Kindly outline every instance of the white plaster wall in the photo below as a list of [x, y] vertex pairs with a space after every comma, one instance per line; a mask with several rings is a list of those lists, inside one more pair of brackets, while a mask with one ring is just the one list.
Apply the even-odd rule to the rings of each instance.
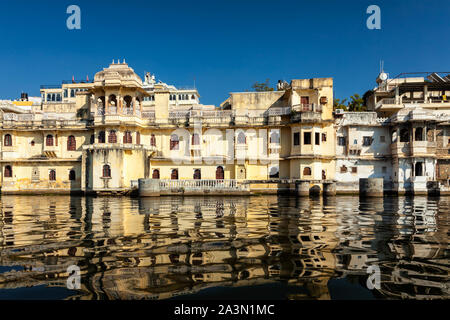
[[[390, 160], [377, 160], [345, 159], [337, 159], [336, 162], [336, 168], [335, 179], [340, 183], [359, 183], [359, 178], [382, 178], [386, 181], [390, 181], [393, 176], [393, 170]], [[347, 168], [347, 173], [341, 173], [341, 168], [344, 164]], [[351, 167], [357, 167], [357, 173], [352, 173]], [[383, 167], [387, 168], [384, 174], [383, 172]], [[358, 185], [355, 186], [358, 188]]]

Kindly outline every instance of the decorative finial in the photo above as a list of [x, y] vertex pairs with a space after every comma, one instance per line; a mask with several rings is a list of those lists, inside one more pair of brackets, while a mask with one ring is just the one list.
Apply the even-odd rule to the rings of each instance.
[[114, 58], [112, 61], [112, 64], [114, 64]]
[[125, 57], [123, 60], [124, 65], [126, 62], [125, 61]]

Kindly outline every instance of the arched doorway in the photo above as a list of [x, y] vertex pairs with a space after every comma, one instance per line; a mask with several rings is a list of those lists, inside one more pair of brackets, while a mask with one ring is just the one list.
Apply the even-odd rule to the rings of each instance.
[[105, 113], [105, 101], [106, 101], [104, 96], [102, 96], [97, 99], [97, 115], [104, 115]]
[[193, 178], [197, 180], [201, 179], [201, 170], [199, 169], [195, 169], [194, 171]]
[[69, 173], [69, 180], [72, 181], [76, 180], [76, 174], [74, 170], [70, 170]]
[[199, 145], [200, 143], [200, 139], [198, 134], [196, 133], [194, 133], [192, 137], [192, 145]]
[[224, 178], [224, 170], [222, 166], [218, 166], [216, 170], [216, 180], [223, 180]]
[[74, 136], [72, 135], [71, 134], [68, 138], [67, 143], [67, 150], [70, 151], [76, 151], [76, 140]]
[[303, 176], [311, 176], [311, 168], [309, 167], [305, 167], [303, 170]]
[[117, 143], [117, 137], [116, 132], [115, 130], [111, 130], [109, 133], [108, 138], [108, 143]]
[[423, 128], [421, 127], [417, 127], [415, 130], [415, 141], [423, 141]]
[[417, 162], [415, 165], [415, 176], [423, 176], [423, 163], [421, 162]]
[[105, 164], [104, 166], [103, 164], [102, 177], [105, 178], [110, 178], [111, 176], [111, 171], [110, 166]]
[[98, 137], [98, 143], [105, 143], [105, 133], [104, 131], [100, 131]]
[[179, 150], [179, 139], [178, 135], [174, 134], [172, 134], [170, 140], [170, 150]]
[[132, 97], [128, 95], [123, 98], [124, 102], [124, 113], [127, 114], [131, 114], [133, 113], [132, 102]]
[[47, 135], [46, 138], [46, 146], [53, 146], [54, 141], [53, 140], [53, 135]]
[[174, 180], [178, 180], [178, 171], [177, 169], [173, 169], [171, 172], [171, 179]]
[[6, 165], [8, 166], [5, 166], [4, 173], [4, 177], [6, 177], [11, 178], [12, 176], [12, 167], [10, 165]]
[[110, 113], [116, 113], [117, 111], [116, 106], [117, 108], [117, 99], [115, 95], [113, 94], [112, 93], [109, 97], [108, 102], [110, 110]]
[[49, 180], [51, 181], [55, 181], [56, 179], [56, 171], [52, 169], [51, 171], [50, 169], [49, 176]]
[[156, 138], [154, 134], [151, 134], [150, 145], [152, 146], [156, 146]]

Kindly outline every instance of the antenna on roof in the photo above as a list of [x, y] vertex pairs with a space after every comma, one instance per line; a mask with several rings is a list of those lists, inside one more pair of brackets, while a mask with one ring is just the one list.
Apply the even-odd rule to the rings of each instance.
[[380, 71], [379, 69], [380, 73], [382, 73], [384, 72], [384, 61], [382, 60], [380, 60]]

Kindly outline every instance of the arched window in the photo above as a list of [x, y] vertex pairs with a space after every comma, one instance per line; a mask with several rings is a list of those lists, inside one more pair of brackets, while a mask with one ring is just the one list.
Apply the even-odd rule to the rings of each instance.
[[98, 137], [98, 143], [105, 143], [105, 133], [104, 131], [100, 131]]
[[136, 144], [138, 144], [139, 146], [140, 142], [140, 132], [136, 132]]
[[279, 178], [279, 168], [274, 166], [275, 167], [271, 167], [269, 173], [269, 177], [272, 178]]
[[154, 169], [152, 175], [152, 179], [160, 179], [160, 173], [158, 169]]
[[272, 132], [270, 136], [270, 143], [277, 144], [279, 144], [280, 140], [279, 134], [276, 132]]
[[46, 146], [53, 146], [54, 141], [53, 140], [53, 136], [51, 135], [47, 135], [46, 138]]
[[177, 180], [178, 178], [178, 169], [173, 169], [171, 172], [171, 179], [173, 180]]
[[116, 107], [117, 105], [117, 100], [115, 95], [113, 94], [112, 93], [109, 97], [109, 105], [113, 107]]
[[109, 165], [105, 164], [104, 166], [103, 164], [103, 170], [102, 175], [103, 173], [102, 177], [106, 178], [110, 178], [111, 176], [111, 170]]
[[117, 139], [116, 132], [115, 130], [111, 130], [109, 133], [108, 138], [108, 143], [117, 143]]
[[151, 134], [151, 138], [150, 142], [151, 146], [156, 146], [156, 138], [154, 134]]
[[68, 137], [67, 144], [67, 150], [70, 151], [75, 151], [76, 149], [76, 140], [74, 136], [72, 135]]
[[306, 176], [310, 176], [311, 174], [311, 168], [309, 167], [305, 167], [303, 170], [303, 175]]
[[74, 181], [76, 179], [76, 175], [74, 170], [70, 170], [69, 173], [69, 179], [70, 181]]
[[132, 114], [132, 97], [128, 95], [123, 98], [125, 111], [125, 114]]
[[4, 137], [4, 146], [12, 146], [12, 138], [10, 134], [6, 134]]
[[70, 93], [70, 97], [75, 97], [75, 90], [73, 89], [71, 89]]
[[55, 181], [56, 179], [56, 171], [53, 169], [49, 171], [49, 180], [51, 181]]
[[6, 165], [8, 166], [5, 166], [4, 173], [4, 177], [7, 177], [11, 178], [12, 176], [12, 167], [10, 165]]
[[179, 139], [177, 135], [176, 134], [172, 134], [170, 140], [170, 150], [178, 150], [179, 148]]
[[237, 137], [237, 144], [246, 144], [246, 137], [244, 133], [245, 132], [239, 132], [238, 136]]
[[200, 138], [198, 134], [196, 133], [194, 133], [192, 137], [192, 145], [199, 145], [200, 143]]
[[193, 179], [201, 179], [201, 171], [200, 169], [196, 169], [194, 170]]
[[423, 176], [423, 166], [422, 162], [417, 162], [415, 165], [415, 176]]
[[126, 131], [124, 134], [123, 138], [123, 142], [124, 144], [129, 143], [131, 144], [132, 142], [132, 136], [130, 131]]
[[192, 94], [191, 99], [194, 100], [195, 98], [194, 94], [193, 96]]
[[216, 179], [219, 180], [223, 180], [224, 178], [224, 170], [222, 166], [218, 166], [216, 170]]

